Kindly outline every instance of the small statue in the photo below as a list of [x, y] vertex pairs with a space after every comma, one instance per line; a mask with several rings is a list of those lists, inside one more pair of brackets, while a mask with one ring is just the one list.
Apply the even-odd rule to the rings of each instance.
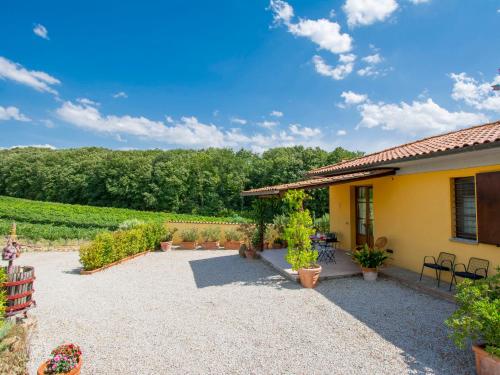
[[9, 262], [8, 265], [8, 273], [11, 273], [13, 270], [13, 261], [20, 256], [20, 246], [17, 241], [16, 229], [16, 225], [17, 224], [13, 223], [11, 234], [7, 242], [7, 244], [4, 248], [2, 254], [2, 259]]

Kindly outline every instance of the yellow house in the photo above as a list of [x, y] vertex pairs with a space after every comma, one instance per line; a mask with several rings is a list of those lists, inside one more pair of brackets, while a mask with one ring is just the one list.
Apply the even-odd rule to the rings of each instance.
[[[372, 245], [375, 239], [383, 236], [388, 239], [387, 248], [392, 251], [391, 261], [394, 265], [420, 273], [425, 255], [436, 256], [443, 251], [457, 255], [455, 262], [467, 265], [471, 257], [486, 259], [489, 263], [489, 274], [495, 273], [495, 268], [500, 265], [500, 121], [420, 140], [336, 164], [309, 171], [309, 179], [294, 183], [249, 190], [242, 194], [264, 197], [281, 194], [288, 189], [308, 189], [328, 186], [331, 231], [337, 233], [342, 249], [353, 249], [366, 243]], [[429, 275], [433, 275], [433, 269], [425, 269]], [[443, 273], [444, 280], [450, 278]]]

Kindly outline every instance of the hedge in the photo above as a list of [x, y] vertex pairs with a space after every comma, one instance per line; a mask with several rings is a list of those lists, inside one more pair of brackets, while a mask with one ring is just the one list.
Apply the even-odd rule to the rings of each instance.
[[102, 232], [96, 235], [95, 239], [91, 243], [80, 248], [80, 261], [85, 271], [90, 271], [120, 260], [138, 253], [157, 248], [165, 236], [167, 230], [164, 224], [158, 223], [148, 223], [139, 225], [127, 230], [121, 230], [113, 232]]

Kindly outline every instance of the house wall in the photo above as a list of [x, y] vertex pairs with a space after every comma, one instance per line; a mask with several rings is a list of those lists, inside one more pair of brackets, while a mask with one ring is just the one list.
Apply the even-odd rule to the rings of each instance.
[[[493, 166], [410, 174], [403, 174], [339, 185], [330, 186], [330, 200], [331, 230], [339, 234], [340, 248], [353, 249], [355, 245], [354, 186], [372, 185], [374, 197], [374, 238], [384, 236], [388, 238], [388, 248], [393, 250], [391, 264], [417, 272], [421, 271], [423, 256], [428, 255], [437, 256], [440, 250], [457, 254], [456, 262], [466, 264], [471, 256], [490, 260], [490, 272], [495, 273], [494, 269], [500, 265], [500, 248], [494, 245], [458, 242], [451, 240], [453, 231], [452, 214], [451, 179], [457, 177], [472, 176], [477, 173], [500, 170], [500, 164]], [[425, 271], [430, 275], [431, 271]]]

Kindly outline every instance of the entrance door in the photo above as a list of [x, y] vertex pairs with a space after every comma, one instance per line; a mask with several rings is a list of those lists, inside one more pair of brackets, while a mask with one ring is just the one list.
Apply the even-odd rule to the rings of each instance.
[[355, 194], [356, 224], [356, 245], [358, 246], [366, 244], [373, 247], [373, 226], [374, 222], [373, 207], [373, 188], [370, 186], [360, 186], [356, 187]]

